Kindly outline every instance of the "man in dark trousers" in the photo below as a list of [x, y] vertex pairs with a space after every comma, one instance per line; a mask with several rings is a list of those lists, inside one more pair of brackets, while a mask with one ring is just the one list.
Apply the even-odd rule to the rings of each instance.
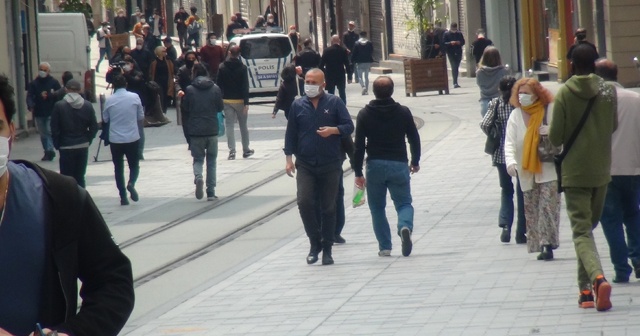
[[[366, 183], [367, 198], [372, 218], [374, 232], [379, 244], [379, 257], [390, 256], [392, 245], [389, 223], [385, 214], [387, 191], [391, 194], [398, 216], [397, 233], [402, 239], [402, 256], [409, 256], [412, 250], [412, 237], [414, 212], [410, 188], [410, 174], [417, 173], [420, 169], [420, 138], [412, 114], [408, 108], [399, 104], [392, 99], [394, 84], [390, 77], [380, 76], [373, 82], [373, 91], [376, 98], [360, 111], [357, 117], [354, 160], [355, 184], [362, 189]], [[367, 154], [366, 179], [363, 175], [363, 165], [365, 150]], [[405, 139], [409, 142], [412, 160], [408, 159]]]
[[[354, 67], [351, 58], [351, 53], [355, 44], [355, 42], [359, 39], [359, 35], [354, 31], [355, 27], [355, 21], [349, 21], [348, 26], [348, 30], [343, 33], [342, 41], [349, 54], [349, 61], [350, 65], [347, 71], [347, 79], [349, 84], [351, 84], [353, 79]], [[358, 83], [358, 79], [356, 77], [355, 83]]]
[[465, 44], [464, 36], [458, 29], [457, 23], [451, 23], [450, 30], [445, 33], [443, 37], [443, 42], [445, 49], [451, 68], [453, 80], [454, 88], [460, 88], [458, 82], [459, 66], [463, 56], [462, 52], [462, 48]]
[[[0, 335], [29, 335], [35, 331], [36, 323], [40, 323], [47, 335], [117, 335], [125, 324], [133, 309], [134, 295], [131, 263], [118, 247], [91, 196], [72, 179], [26, 161], [9, 161], [12, 140], [15, 135], [15, 127], [12, 120], [17, 111], [13, 89], [4, 75], [0, 75], [0, 171], [0, 210], [3, 214], [0, 235], [0, 313]], [[78, 292], [82, 293], [82, 301], [78, 303]]]
[[210, 32], [207, 36], [207, 40], [205, 45], [200, 50], [200, 54], [201, 60], [206, 66], [210, 76], [215, 82], [216, 80], [220, 64], [225, 61], [225, 54], [224, 50], [221, 46], [217, 44], [217, 36], [215, 32]]
[[80, 94], [81, 90], [81, 85], [76, 79], [70, 79], [65, 86], [67, 92], [62, 101], [57, 102], [54, 107], [51, 120], [52, 135], [54, 147], [60, 151], [60, 173], [64, 175], [73, 177], [79, 185], [84, 188], [86, 184], [85, 177], [88, 159], [88, 149], [96, 134], [98, 129], [94, 108], [92, 104], [84, 99]]
[[189, 17], [189, 15], [183, 6], [180, 6], [179, 10], [174, 16], [174, 23], [175, 23], [179, 39], [179, 43], [181, 48], [187, 47], [186, 43], [187, 39], [187, 27], [186, 22]]
[[28, 86], [27, 99], [27, 107], [29, 111], [33, 113], [36, 127], [40, 135], [41, 142], [44, 150], [44, 155], [41, 160], [44, 161], [52, 161], [56, 156], [51, 136], [51, 129], [50, 120], [54, 105], [56, 101], [55, 94], [61, 87], [58, 81], [50, 75], [51, 66], [46, 62], [42, 62], [39, 66], [38, 77], [31, 82]]
[[471, 44], [472, 53], [475, 59], [476, 65], [480, 63], [480, 60], [486, 47], [493, 45], [493, 43], [490, 39], [486, 38], [486, 34], [483, 29], [479, 29], [476, 33], [477, 39]]
[[135, 60], [135, 62], [145, 78], [148, 78], [149, 72], [149, 67], [155, 58], [154, 54], [146, 49], [144, 45], [145, 44], [143, 38], [136, 38], [136, 45], [134, 49], [130, 53], [131, 57]]
[[213, 201], [218, 198], [215, 194], [216, 180], [216, 168], [218, 148], [218, 121], [217, 114], [224, 109], [220, 88], [209, 78], [206, 68], [201, 64], [195, 64], [193, 68], [194, 79], [191, 85], [186, 88], [186, 92], [182, 104], [182, 111], [188, 125], [187, 129], [190, 140], [190, 149], [193, 161], [194, 182], [196, 186], [195, 195], [198, 200], [204, 197], [203, 187], [205, 180], [203, 173], [203, 166], [206, 158], [206, 187], [207, 201]]
[[307, 71], [313, 68], [317, 68], [320, 64], [321, 58], [320, 54], [316, 51], [312, 49], [312, 43], [311, 39], [306, 39], [303, 43], [303, 50], [297, 54], [294, 60], [296, 66], [300, 66], [302, 69], [302, 73], [303, 77], [305, 76]]
[[237, 119], [240, 130], [242, 142], [243, 158], [248, 158], [254, 154], [254, 150], [249, 147], [250, 143], [247, 123], [249, 106], [249, 93], [248, 72], [247, 68], [240, 60], [240, 46], [232, 46], [229, 50], [229, 58], [219, 67], [218, 84], [223, 94], [224, 109], [226, 133], [229, 152], [228, 160], [234, 160], [236, 155], [235, 129], [234, 125]]
[[352, 61], [355, 66], [356, 70], [355, 72], [357, 80], [360, 84], [362, 88], [362, 95], [368, 95], [369, 75], [371, 65], [374, 61], [373, 56], [373, 45], [371, 41], [367, 39], [367, 33], [362, 30], [359, 34], [360, 38], [356, 42], [352, 51]]
[[184, 64], [178, 69], [177, 74], [174, 78], [175, 87], [175, 91], [177, 94], [177, 99], [180, 101], [179, 108], [181, 112], [181, 120], [183, 133], [188, 144], [190, 145], [190, 139], [187, 127], [187, 118], [182, 109], [182, 104], [184, 101], [184, 97], [186, 93], [186, 88], [194, 81], [194, 66], [197, 62], [196, 52], [189, 50], [184, 54]]
[[[292, 178], [297, 169], [296, 181], [297, 185], [297, 201], [300, 214], [307, 235], [310, 241], [310, 251], [306, 259], [308, 265], [318, 261], [318, 255], [322, 251], [322, 265], [333, 265], [332, 248], [335, 239], [336, 213], [336, 199], [338, 192], [340, 177], [342, 173], [341, 138], [350, 136], [354, 128], [353, 122], [344, 103], [336, 96], [324, 93], [325, 82], [323, 72], [319, 69], [315, 68], [308, 71], [305, 77], [305, 96], [294, 101], [290, 111], [285, 136], [286, 173]], [[320, 207], [322, 221], [316, 215]], [[292, 155], [297, 156], [294, 164]]]
[[325, 74], [327, 91], [331, 94], [334, 94], [337, 85], [340, 97], [346, 105], [345, 78], [345, 73], [349, 68], [348, 51], [340, 45], [340, 39], [338, 35], [333, 35], [331, 39], [331, 46], [324, 50], [321, 58], [320, 69], [324, 71]]

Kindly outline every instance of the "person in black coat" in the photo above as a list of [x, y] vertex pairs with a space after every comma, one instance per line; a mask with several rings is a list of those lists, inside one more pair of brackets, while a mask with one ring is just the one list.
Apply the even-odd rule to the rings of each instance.
[[150, 65], [155, 58], [153, 54], [144, 48], [144, 42], [142, 38], [136, 38], [136, 46], [134, 50], [132, 50], [130, 54], [137, 64], [138, 68], [143, 74], [147, 79], [148, 75], [148, 70]]
[[345, 75], [350, 66], [349, 65], [349, 61], [348, 52], [341, 44], [339, 35], [333, 35], [331, 39], [332, 45], [323, 51], [319, 68], [324, 71], [327, 91], [331, 94], [335, 94], [336, 85], [338, 89], [340, 97], [346, 105], [345, 79]]
[[179, 39], [179, 43], [181, 48], [186, 47], [186, 43], [188, 36], [188, 30], [186, 24], [187, 19], [189, 18], [189, 14], [188, 14], [183, 6], [180, 6], [179, 10], [174, 16], [174, 23], [176, 24], [176, 28], [178, 35]]
[[321, 59], [320, 55], [317, 51], [313, 50], [311, 46], [312, 42], [311, 39], [306, 39], [303, 43], [303, 50], [295, 56], [295, 62], [296, 66], [300, 66], [302, 69], [302, 77], [306, 76], [306, 72], [311, 69], [319, 67]]
[[27, 107], [33, 114], [37, 129], [40, 135], [41, 142], [44, 150], [44, 155], [41, 160], [44, 161], [52, 161], [56, 155], [51, 136], [50, 120], [53, 107], [57, 100], [55, 94], [61, 87], [60, 83], [50, 75], [51, 66], [46, 62], [42, 62], [39, 66], [38, 77], [28, 84], [27, 101]]
[[433, 29], [429, 29], [426, 33], [424, 37], [423, 51], [422, 54], [423, 59], [430, 59], [438, 57], [441, 53], [441, 42], [438, 35], [434, 31]]
[[121, 9], [117, 11], [117, 16], [114, 20], [115, 29], [115, 33], [118, 34], [128, 33], [130, 29], [130, 21], [125, 15], [125, 11]]
[[479, 64], [483, 54], [484, 50], [489, 46], [493, 45], [493, 43], [490, 39], [486, 38], [486, 35], [483, 29], [478, 29], [476, 34], [477, 38], [471, 45], [472, 53], [474, 57], [477, 66]]
[[[345, 47], [349, 53], [349, 58], [350, 66], [347, 72], [347, 79], [349, 84], [351, 84], [353, 79], [354, 68], [353, 63], [351, 59], [351, 55], [354, 46], [356, 42], [359, 38], [359, 35], [354, 31], [355, 27], [355, 21], [349, 21], [348, 26], [348, 30], [343, 34], [342, 41]], [[356, 83], [358, 83], [358, 79], [356, 77]]]
[[462, 48], [465, 44], [465, 40], [463, 35], [458, 29], [457, 23], [452, 23], [450, 30], [445, 33], [443, 38], [443, 42], [447, 56], [449, 60], [452, 71], [452, 73], [454, 88], [458, 88], [460, 87], [458, 83], [459, 66], [463, 56], [462, 52]]
[[[282, 70], [281, 74], [282, 82], [281, 82], [272, 114], [272, 118], [275, 118], [278, 110], [283, 110], [287, 120], [291, 105], [297, 96], [301, 96], [304, 95], [304, 80], [298, 76], [298, 71], [294, 65], [289, 65]], [[301, 72], [301, 68], [299, 68]]]

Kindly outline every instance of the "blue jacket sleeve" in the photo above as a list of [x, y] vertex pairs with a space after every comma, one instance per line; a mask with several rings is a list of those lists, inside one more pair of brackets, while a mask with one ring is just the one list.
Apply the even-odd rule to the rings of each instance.
[[338, 128], [340, 132], [340, 137], [345, 137], [349, 136], [353, 133], [354, 129], [354, 125], [348, 110], [345, 105], [342, 101], [338, 99], [336, 108], [338, 113]]
[[297, 137], [298, 128], [296, 116], [297, 112], [296, 112], [300, 107], [298, 102], [294, 101], [294, 102], [291, 106], [285, 134], [285, 142], [284, 151], [285, 155], [293, 155], [297, 149], [298, 135]]

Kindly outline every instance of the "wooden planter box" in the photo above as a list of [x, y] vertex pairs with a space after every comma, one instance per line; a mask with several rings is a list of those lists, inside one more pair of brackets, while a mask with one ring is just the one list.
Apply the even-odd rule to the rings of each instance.
[[415, 97], [417, 92], [437, 91], [441, 94], [449, 94], [448, 75], [445, 58], [435, 58], [433, 59], [404, 59], [404, 65], [405, 83], [406, 97], [411, 94]]

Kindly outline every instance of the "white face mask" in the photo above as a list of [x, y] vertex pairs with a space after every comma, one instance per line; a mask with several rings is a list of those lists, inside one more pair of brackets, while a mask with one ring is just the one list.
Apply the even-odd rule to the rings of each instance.
[[532, 105], [536, 100], [533, 95], [529, 94], [520, 94], [518, 95], [520, 104], [524, 107], [526, 107]]
[[45, 71], [39, 71], [38, 74], [40, 78], [44, 78], [47, 77], [47, 72]]
[[9, 140], [11, 140], [9, 138], [0, 136], [0, 176], [4, 175], [4, 174], [7, 170], [7, 165], [10, 152]]
[[141, 45], [136, 45], [136, 49], [139, 50], [141, 50], [143, 46]]
[[320, 85], [305, 84], [304, 86], [304, 90], [306, 95], [311, 98], [314, 98], [321, 94]]
[[269, 23], [273, 23], [274, 21], [274, 19], [269, 19], [268, 21]]
[[128, 64], [124, 66], [123, 65], [123, 70], [126, 71], [130, 71], [132, 70], [132, 66]]
[[210, 39], [210, 43], [211, 45], [215, 45], [216, 43], [216, 39], [212, 39], [214, 38]]

